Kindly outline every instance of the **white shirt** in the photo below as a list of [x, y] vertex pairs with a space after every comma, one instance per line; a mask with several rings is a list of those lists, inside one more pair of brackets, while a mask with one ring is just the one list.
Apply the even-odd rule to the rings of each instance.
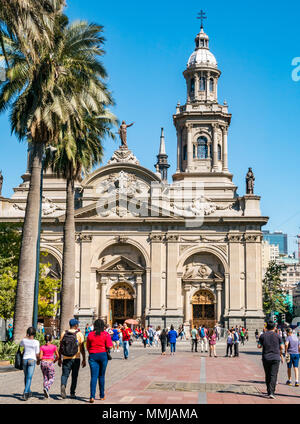
[[35, 360], [37, 359], [36, 356], [40, 351], [40, 345], [38, 340], [25, 338], [20, 342], [20, 346], [23, 346], [24, 348], [23, 360], [27, 359], [31, 359]]

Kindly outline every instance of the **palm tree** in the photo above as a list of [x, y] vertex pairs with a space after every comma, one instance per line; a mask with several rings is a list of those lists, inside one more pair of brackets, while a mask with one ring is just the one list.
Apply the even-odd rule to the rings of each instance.
[[74, 188], [75, 182], [81, 179], [82, 173], [87, 174], [95, 165], [100, 163], [102, 159], [103, 153], [102, 141], [105, 136], [110, 136], [114, 139], [114, 134], [110, 130], [112, 126], [117, 124], [117, 120], [105, 107], [113, 102], [107, 94], [107, 101], [103, 103], [103, 111], [101, 116], [90, 116], [83, 112], [83, 119], [79, 126], [76, 121], [71, 121], [69, 127], [60, 133], [62, 138], [58, 145], [54, 155], [50, 153], [47, 155], [46, 162], [58, 176], [66, 179], [66, 209], [64, 225], [64, 237], [63, 260], [61, 301], [60, 332], [64, 331], [68, 326], [69, 319], [74, 315], [74, 292], [75, 270], [75, 239], [74, 198]]
[[79, 111], [84, 110], [88, 113], [98, 114], [102, 112], [102, 103], [108, 100], [108, 95], [105, 90], [105, 86], [101, 79], [106, 78], [106, 73], [97, 56], [103, 55], [103, 50], [99, 47], [103, 44], [102, 26], [79, 21], [69, 26], [66, 16], [58, 15], [55, 21], [53, 41], [51, 45], [45, 43], [40, 45], [39, 55], [40, 59], [38, 63], [23, 54], [20, 43], [6, 31], [2, 33], [9, 65], [7, 73], [7, 80], [1, 85], [0, 94], [0, 113], [8, 108], [12, 109], [10, 115], [11, 128], [20, 140], [26, 139], [29, 135], [32, 146], [32, 160], [31, 177], [24, 220], [22, 242], [20, 256], [15, 313], [14, 340], [19, 340], [28, 326], [32, 323], [36, 261], [36, 248], [38, 232], [40, 189], [43, 152], [47, 144], [57, 144], [62, 127], [67, 127], [70, 118], [79, 126], [83, 116]]
[[41, 43], [52, 43], [53, 25], [56, 14], [61, 13], [66, 0], [0, 0], [0, 47], [4, 55], [7, 67], [9, 66], [8, 60], [4, 43], [4, 35], [5, 31], [9, 32], [11, 36], [16, 38], [20, 44], [23, 54], [36, 62], [39, 61], [39, 47]]

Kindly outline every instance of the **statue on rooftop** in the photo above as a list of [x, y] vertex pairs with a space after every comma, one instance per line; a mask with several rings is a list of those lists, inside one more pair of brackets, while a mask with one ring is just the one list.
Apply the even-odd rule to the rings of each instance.
[[121, 142], [121, 147], [126, 148], [127, 148], [127, 128], [130, 127], [134, 124], [134, 122], [128, 125], [127, 126], [125, 121], [122, 121], [122, 123], [120, 127], [118, 132], [120, 136]]
[[248, 170], [248, 172], [246, 176], [246, 194], [254, 194], [254, 182], [255, 178], [251, 167], [249, 167]]

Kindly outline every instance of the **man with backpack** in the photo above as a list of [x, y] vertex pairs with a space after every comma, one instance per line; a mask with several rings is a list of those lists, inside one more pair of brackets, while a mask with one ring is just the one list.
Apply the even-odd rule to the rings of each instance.
[[[60, 366], [62, 365], [61, 388], [61, 396], [64, 400], [66, 397], [66, 388], [68, 377], [72, 371], [72, 378], [71, 382], [70, 395], [72, 399], [76, 398], [75, 394], [77, 383], [78, 376], [80, 365], [80, 353], [82, 356], [82, 367], [86, 367], [86, 361], [84, 345], [84, 337], [78, 328], [79, 322], [74, 318], [69, 321], [70, 329], [65, 331], [61, 334], [60, 343], [58, 365]], [[63, 360], [61, 359], [63, 356]]]
[[200, 343], [201, 349], [202, 354], [203, 352], [204, 346], [205, 344], [205, 352], [209, 351], [208, 350], [208, 346], [207, 333], [207, 331], [203, 324], [199, 329]]

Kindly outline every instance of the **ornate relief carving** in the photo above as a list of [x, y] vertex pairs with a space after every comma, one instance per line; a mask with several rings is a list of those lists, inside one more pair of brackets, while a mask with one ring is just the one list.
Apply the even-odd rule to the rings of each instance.
[[229, 242], [232, 242], [239, 243], [243, 241], [243, 235], [241, 234], [228, 234], [228, 236], [227, 237]]
[[179, 240], [179, 236], [175, 234], [166, 234], [166, 238], [167, 242], [177, 242]]
[[180, 245], [179, 252], [180, 250], [180, 255], [186, 250], [193, 247], [195, 245], [188, 244], [190, 245]]
[[127, 237], [120, 236], [116, 236], [115, 239], [117, 243], [127, 243], [128, 239]]
[[245, 234], [244, 237], [245, 241], [248, 242], [259, 242], [261, 241], [261, 237], [263, 236], [259, 235], [253, 235]]
[[152, 242], [162, 242], [163, 239], [163, 235], [161, 234], [151, 234], [150, 233], [149, 238], [151, 241]]
[[187, 205], [183, 208], [178, 208], [175, 203], [171, 203], [171, 207], [174, 213], [181, 216], [188, 217], [194, 217], [198, 216], [201, 217], [209, 215], [213, 213], [217, 210], [229, 210], [233, 209], [236, 202], [232, 202], [229, 204], [221, 206], [215, 203], [210, 199], [202, 195], [196, 199], [192, 200], [191, 204]]
[[133, 163], [139, 165], [139, 161], [138, 160], [134, 155], [131, 150], [127, 149], [119, 149], [114, 152], [112, 157], [111, 158], [108, 162], [108, 164], [121, 163]]
[[210, 292], [206, 290], [201, 290], [197, 292], [196, 292], [192, 298], [192, 303], [195, 304], [214, 304], [215, 298], [214, 300], [214, 295]]
[[133, 299], [133, 292], [129, 287], [129, 286], [125, 284], [123, 285], [121, 284], [117, 286], [110, 289], [110, 299]]
[[93, 237], [92, 235], [84, 234], [79, 234], [77, 237], [77, 241], [80, 242], [91, 242]]

